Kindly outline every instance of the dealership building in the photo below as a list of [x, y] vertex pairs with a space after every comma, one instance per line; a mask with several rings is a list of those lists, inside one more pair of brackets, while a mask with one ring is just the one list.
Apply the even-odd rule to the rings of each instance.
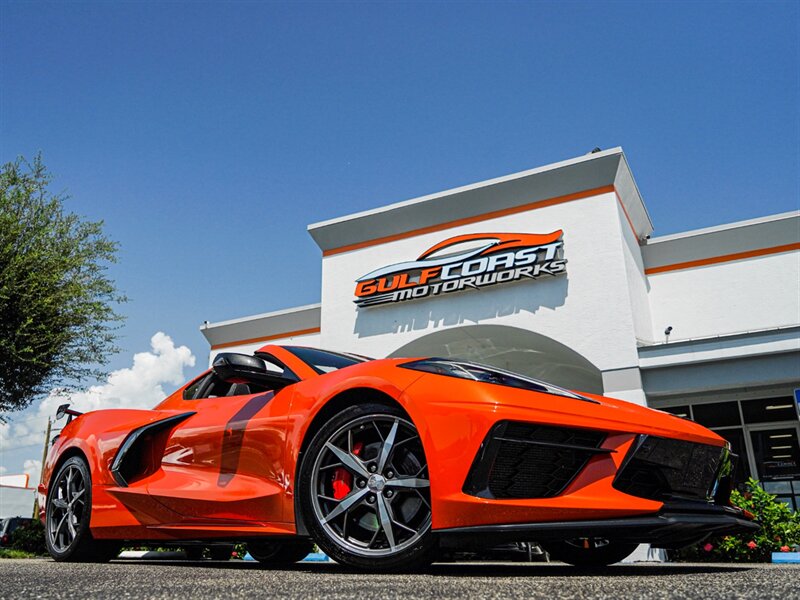
[[377, 357], [432, 356], [464, 358], [518, 372], [570, 388], [605, 394], [691, 418], [727, 437], [739, 457], [739, 478], [753, 476], [795, 509], [800, 509], [800, 457], [797, 389], [800, 385], [800, 211], [652, 238], [653, 225], [623, 151], [617, 148], [311, 225], [307, 229], [322, 252], [321, 303], [204, 325], [201, 329], [211, 346], [211, 358], [220, 351], [249, 352], [269, 343], [305, 345]]

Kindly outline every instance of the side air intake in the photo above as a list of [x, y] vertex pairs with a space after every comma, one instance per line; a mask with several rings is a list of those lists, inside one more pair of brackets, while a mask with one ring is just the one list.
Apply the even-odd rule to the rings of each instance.
[[561, 494], [594, 455], [612, 452], [599, 447], [606, 438], [605, 432], [520, 422], [502, 421], [492, 427], [482, 444], [463, 487], [465, 493], [484, 498], [547, 498]]
[[149, 475], [158, 469], [166, 442], [166, 436], [160, 435], [169, 430], [178, 423], [192, 416], [196, 412], [186, 412], [144, 425], [130, 432], [118, 450], [111, 466], [111, 473], [119, 486], [126, 487], [136, 479]]

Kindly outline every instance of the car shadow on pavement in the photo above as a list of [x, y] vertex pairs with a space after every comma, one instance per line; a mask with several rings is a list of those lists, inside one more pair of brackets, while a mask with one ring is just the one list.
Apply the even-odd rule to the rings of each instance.
[[[667, 563], [659, 564], [624, 564], [601, 568], [581, 569], [561, 563], [489, 563], [466, 562], [462, 563], [436, 563], [415, 573], [425, 575], [451, 577], [562, 577], [597, 576], [626, 577], [689, 575], [723, 573], [732, 573], [750, 570], [755, 567], [750, 565], [696, 564]], [[285, 571], [328, 574], [363, 574], [364, 571], [329, 562], [319, 562], [299, 563], [290, 566], [272, 567], [253, 561], [232, 560], [228, 561], [147, 560], [125, 559], [114, 563], [144, 565], [256, 571], [263, 570]]]
[[440, 564], [431, 565], [425, 572], [432, 575], [451, 577], [473, 577], [477, 576], [494, 577], [520, 577], [525, 576], [548, 577], [609, 576], [616, 577], [630, 577], [730, 573], [749, 570], [751, 566], [705, 565], [694, 564], [690, 565], [672, 563], [656, 564], [626, 564], [594, 568], [578, 568], [562, 563], [516, 563], [512, 564], [478, 563]]

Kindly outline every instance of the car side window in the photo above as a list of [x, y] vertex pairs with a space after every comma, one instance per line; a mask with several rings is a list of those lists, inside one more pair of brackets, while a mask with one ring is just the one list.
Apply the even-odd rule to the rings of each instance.
[[186, 388], [183, 393], [183, 399], [188, 400], [196, 399], [199, 393], [212, 374], [210, 373], [203, 376], [199, 377]]

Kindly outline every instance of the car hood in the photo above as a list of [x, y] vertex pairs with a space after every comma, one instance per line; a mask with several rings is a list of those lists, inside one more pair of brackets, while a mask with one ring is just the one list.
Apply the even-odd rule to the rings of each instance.
[[634, 403], [610, 397], [574, 390], [570, 390], [580, 398], [516, 388], [498, 384], [468, 380], [435, 373], [424, 373], [405, 391], [413, 401], [450, 406], [451, 410], [474, 408], [478, 405], [483, 405], [495, 413], [498, 421], [506, 419], [519, 419], [521, 414], [525, 421], [605, 430], [611, 432], [645, 434], [669, 438], [676, 438], [723, 447], [727, 443], [723, 438], [698, 423]]

